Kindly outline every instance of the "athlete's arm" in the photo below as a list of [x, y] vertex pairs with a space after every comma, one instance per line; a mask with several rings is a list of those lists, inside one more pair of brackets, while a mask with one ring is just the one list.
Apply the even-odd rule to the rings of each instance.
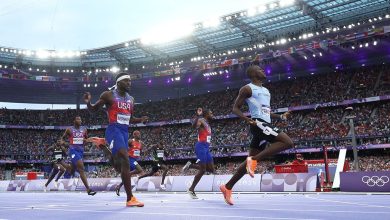
[[244, 120], [248, 123], [251, 124], [256, 125], [256, 122], [253, 120], [244, 115], [242, 111], [241, 112], [241, 108], [244, 104], [246, 99], [250, 97], [251, 97], [251, 91], [249, 87], [250, 86], [245, 86], [241, 88], [237, 97], [234, 103], [232, 112], [237, 115], [240, 118]]
[[271, 118], [286, 120], [289, 116], [290, 115], [290, 111], [286, 112], [282, 114], [279, 114], [271, 113]]
[[95, 104], [91, 104], [91, 94], [88, 92], [85, 93], [83, 97], [84, 100], [87, 105], [88, 110], [92, 111], [96, 111], [104, 106], [104, 105], [109, 104], [109, 97], [110, 91], [106, 91], [102, 93], [99, 99]]
[[60, 140], [61, 140], [61, 144], [64, 144], [66, 139], [71, 135], [71, 133], [70, 128], [67, 128], [62, 136]]
[[52, 146], [48, 147], [45, 151], [45, 155], [46, 154], [54, 149], [54, 146]]
[[202, 116], [203, 110], [202, 108], [198, 108], [196, 112], [196, 116], [193, 118], [192, 123], [192, 127], [197, 128], [199, 128], [201, 124], [200, 120], [201, 121], [200, 119], [199, 121], [201, 114]]
[[143, 117], [139, 118], [132, 117], [130, 120], [131, 123], [143, 123], [147, 122], [149, 118], [146, 116], [141, 116]]

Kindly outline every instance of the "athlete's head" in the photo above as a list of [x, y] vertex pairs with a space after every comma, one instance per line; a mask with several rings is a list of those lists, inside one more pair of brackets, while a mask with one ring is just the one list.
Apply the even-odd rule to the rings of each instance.
[[203, 117], [207, 120], [212, 120], [214, 116], [211, 110], [207, 109], [203, 109]]
[[81, 126], [82, 121], [80, 116], [76, 116], [74, 120], [74, 125], [77, 126]]
[[140, 131], [136, 130], [133, 132], [133, 138], [139, 140], [141, 137]]
[[118, 74], [115, 79], [116, 79], [116, 85], [119, 91], [120, 90], [128, 92], [130, 91], [131, 81], [130, 76], [129, 74], [125, 72], [122, 72]]
[[248, 78], [250, 78], [252, 80], [262, 80], [266, 79], [266, 76], [263, 69], [256, 65], [251, 65], [253, 66], [248, 67], [246, 71]]

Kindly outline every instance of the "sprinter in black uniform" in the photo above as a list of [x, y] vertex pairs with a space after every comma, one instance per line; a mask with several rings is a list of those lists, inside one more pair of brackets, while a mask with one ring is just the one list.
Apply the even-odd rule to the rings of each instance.
[[162, 180], [160, 184], [161, 189], [165, 190], [165, 183], [164, 185], [165, 178], [169, 169], [167, 165], [166, 165], [164, 161], [165, 155], [165, 151], [163, 145], [161, 142], [144, 151], [145, 152], [151, 151], [152, 153], [152, 160], [153, 158], [152, 165], [152, 169], [150, 172], [143, 175], [138, 178], [138, 180], [150, 176], [152, 176], [161, 169], [163, 171], [162, 176]]
[[53, 167], [48, 179], [48, 180], [45, 185], [45, 193], [47, 190], [47, 188], [50, 183], [54, 178], [57, 174], [57, 178], [55, 180], [54, 185], [56, 189], [58, 186], [58, 181], [65, 172], [66, 170], [59, 162], [64, 159], [65, 159], [67, 155], [66, 152], [66, 148], [62, 145], [60, 140], [59, 140], [52, 146], [48, 147], [45, 151], [47, 155], [50, 151], [51, 153], [51, 162], [53, 163]]

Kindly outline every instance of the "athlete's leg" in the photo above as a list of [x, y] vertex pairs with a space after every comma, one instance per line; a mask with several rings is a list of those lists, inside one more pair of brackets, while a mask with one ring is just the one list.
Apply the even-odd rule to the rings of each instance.
[[45, 185], [46, 188], [54, 178], [59, 171], [59, 170], [56, 164], [54, 164], [51, 172], [49, 176], [48, 180]]
[[189, 189], [189, 191], [194, 192], [194, 190], [196, 186], [199, 182], [203, 175], [205, 174], [206, 170], [206, 164], [200, 164], [199, 166], [200, 168], [195, 176], [192, 184]]
[[[236, 183], [247, 173], [246, 168], [246, 161], [242, 162], [239, 167], [235, 173], [229, 181], [225, 185], [228, 190], [231, 190]], [[261, 150], [256, 148], [250, 148], [249, 152], [249, 156], [253, 156], [256, 155], [261, 152]]]
[[161, 184], [159, 185], [164, 185], [164, 182], [167, 174], [169, 170], [168, 166], [167, 166], [163, 164], [161, 164], [161, 169], [163, 170]]
[[66, 170], [62, 165], [58, 164], [56, 164], [60, 170], [60, 171], [57, 176], [55, 180], [57, 183], [58, 181], [65, 172]]
[[88, 194], [90, 195], [94, 195], [97, 193], [93, 191], [92, 191], [89, 186], [85, 172], [84, 164], [82, 160], [83, 159], [79, 159], [76, 163], [76, 168], [80, 175], [80, 177], [83, 183], [86, 188]]
[[275, 142], [271, 143], [269, 147], [252, 157], [253, 160], [255, 160], [259, 161], [263, 159], [290, 148], [293, 147], [293, 142], [289, 136], [286, 133], [282, 132], [278, 134], [275, 139]]

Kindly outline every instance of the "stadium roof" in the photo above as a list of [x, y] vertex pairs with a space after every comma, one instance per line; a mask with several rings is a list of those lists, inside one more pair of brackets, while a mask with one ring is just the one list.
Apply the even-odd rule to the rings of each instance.
[[[110, 46], [83, 51], [60, 55], [55, 51], [37, 51], [33, 52], [14, 48], [0, 48], [0, 59], [4, 61], [13, 62], [20, 60], [24, 62], [31, 62], [35, 64], [52, 64], [53, 60], [64, 65], [77, 66], [86, 66], [98, 63], [105, 65], [117, 64], [124, 66], [162, 60], [168, 61], [202, 55], [214, 54], [220, 51], [258, 44], [264, 44], [279, 39], [297, 35], [306, 31], [322, 30], [348, 24], [376, 16], [384, 15], [388, 11], [389, 1], [385, 0], [297, 0], [293, 1], [277, 1], [243, 11], [240, 11], [219, 17], [219, 20], [194, 24], [193, 31], [187, 37], [164, 43], [152, 43], [160, 40], [158, 35], [153, 39], [135, 39]], [[186, 28], [176, 27], [180, 30]]]

